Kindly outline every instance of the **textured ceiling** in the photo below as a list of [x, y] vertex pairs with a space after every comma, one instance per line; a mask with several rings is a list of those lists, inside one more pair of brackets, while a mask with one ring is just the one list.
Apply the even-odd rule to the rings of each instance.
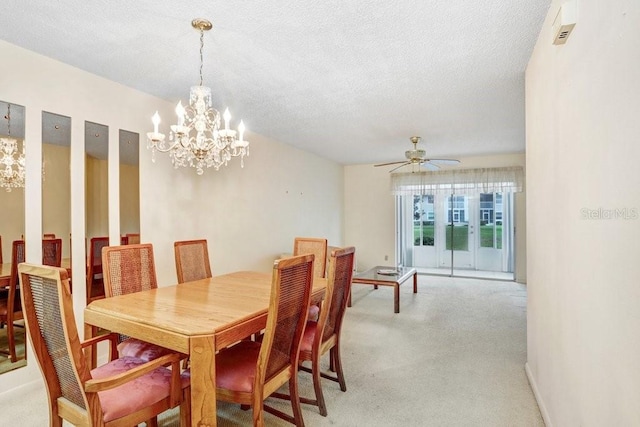
[[411, 135], [423, 136], [422, 146], [430, 157], [447, 157], [524, 151], [524, 71], [551, 0], [408, 0], [382, 1], [365, 0], [193, 1], [3, 0], [0, 4], [0, 39], [176, 103], [188, 99], [189, 86], [198, 84], [199, 33], [190, 26], [191, 19], [201, 17], [211, 20], [215, 27], [205, 35], [204, 58], [204, 84], [212, 87], [215, 107], [222, 111], [227, 105], [236, 118], [242, 118], [250, 130], [345, 164], [384, 162], [403, 159]]

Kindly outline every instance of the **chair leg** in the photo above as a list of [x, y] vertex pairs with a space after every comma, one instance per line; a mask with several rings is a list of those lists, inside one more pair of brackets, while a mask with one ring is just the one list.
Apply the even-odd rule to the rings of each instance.
[[260, 397], [254, 393], [254, 399], [252, 407], [252, 411], [253, 425], [255, 427], [264, 427], [264, 420], [263, 403]]
[[15, 343], [15, 339], [14, 326], [12, 321], [11, 321], [7, 323], [7, 330], [9, 350], [11, 363], [15, 363], [17, 361], [17, 357]]
[[325, 402], [322, 390], [321, 379], [320, 365], [319, 360], [319, 356], [314, 355], [312, 362], [312, 377], [313, 383], [316, 399], [316, 403], [322, 416], [327, 416], [327, 411]]
[[291, 399], [291, 403], [293, 412], [294, 422], [297, 427], [304, 427], [304, 422], [300, 402], [298, 386], [297, 380], [298, 376], [296, 371], [289, 380], [289, 386]]
[[330, 350], [330, 359], [334, 361], [337, 377], [340, 387], [341, 391], [346, 392], [347, 389], [342, 367], [340, 355], [340, 346], [338, 341], [335, 346]]

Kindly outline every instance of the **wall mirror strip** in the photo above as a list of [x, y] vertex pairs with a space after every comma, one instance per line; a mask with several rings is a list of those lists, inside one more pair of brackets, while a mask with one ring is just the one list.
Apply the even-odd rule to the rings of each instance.
[[122, 237], [122, 243], [129, 244], [140, 243], [140, 216], [139, 173], [139, 134], [121, 129], [119, 132], [119, 179], [120, 185], [119, 189], [120, 199], [120, 233]]
[[[0, 171], [0, 304], [9, 307], [10, 292], [15, 303], [19, 297], [19, 293], [10, 291], [11, 286], [17, 287], [17, 276], [12, 268], [12, 257], [19, 261], [24, 257], [24, 252], [19, 243], [23, 238], [25, 228], [24, 187], [23, 175], [24, 171], [25, 129], [25, 110], [23, 106], [0, 100]], [[11, 314], [7, 309], [6, 314], [0, 315], [0, 373], [8, 372], [26, 365], [24, 320], [19, 320], [22, 316], [18, 306]]]

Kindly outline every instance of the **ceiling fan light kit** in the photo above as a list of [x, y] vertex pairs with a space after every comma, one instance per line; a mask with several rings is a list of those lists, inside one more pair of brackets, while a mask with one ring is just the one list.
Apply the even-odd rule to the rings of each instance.
[[[389, 173], [408, 165], [417, 165], [419, 170], [423, 165], [425, 169], [432, 171], [439, 170], [441, 165], [456, 165], [460, 163], [459, 160], [453, 159], [430, 159], [426, 157], [426, 150], [420, 149], [417, 148], [417, 144], [421, 141], [421, 137], [417, 136], [413, 136], [409, 139], [413, 145], [413, 149], [405, 151], [406, 160], [377, 164], [373, 165], [376, 167], [394, 165], [400, 165], [388, 171]], [[416, 172], [415, 167], [412, 173]]]

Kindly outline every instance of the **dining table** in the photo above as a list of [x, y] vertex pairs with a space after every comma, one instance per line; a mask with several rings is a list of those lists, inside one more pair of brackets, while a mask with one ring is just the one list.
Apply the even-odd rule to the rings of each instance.
[[[239, 271], [210, 278], [92, 301], [84, 310], [85, 339], [89, 338], [100, 328], [150, 342], [189, 356], [191, 385], [191, 426], [216, 426], [215, 353], [265, 328], [271, 292], [272, 273], [249, 271]], [[322, 302], [325, 293], [326, 279], [314, 278], [311, 299], [314, 304]]]
[[[0, 289], [8, 287], [11, 274], [12, 263], [2, 263], [0, 266]], [[70, 258], [63, 258], [61, 261], [61, 267], [66, 269], [70, 276], [71, 273], [71, 267]]]

